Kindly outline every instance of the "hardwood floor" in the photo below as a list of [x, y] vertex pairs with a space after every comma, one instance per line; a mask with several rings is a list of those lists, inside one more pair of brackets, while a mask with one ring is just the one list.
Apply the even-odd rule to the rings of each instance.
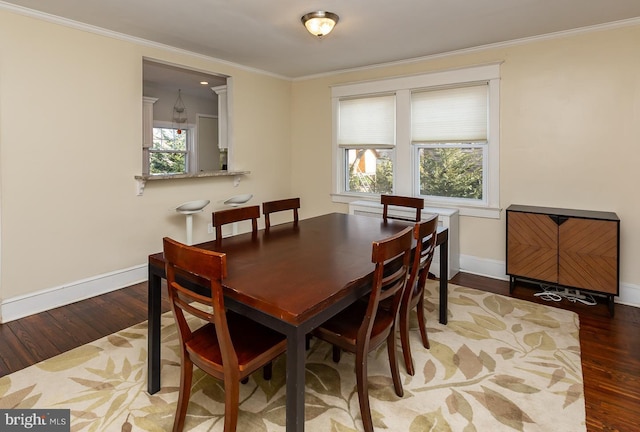
[[[565, 300], [551, 305], [574, 311], [580, 315], [580, 333], [588, 431], [640, 431], [640, 308], [619, 305], [615, 306], [615, 317], [611, 318], [605, 303], [592, 306], [571, 303]], [[143, 321], [147, 319], [147, 284], [143, 283], [107, 294], [0, 325], [0, 376], [6, 375], [68, 350]], [[450, 282], [509, 296], [508, 282], [460, 273]], [[533, 295], [536, 291], [534, 287], [519, 282], [511, 296], [539, 303], [550, 304]], [[170, 310], [166, 297], [163, 301], [163, 310]]]

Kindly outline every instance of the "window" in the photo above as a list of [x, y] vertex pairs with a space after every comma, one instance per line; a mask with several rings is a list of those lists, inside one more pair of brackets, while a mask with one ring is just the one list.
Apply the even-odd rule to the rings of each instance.
[[392, 94], [374, 97], [340, 100], [339, 108], [338, 145], [343, 153], [344, 169], [345, 176], [344, 182], [346, 191], [356, 193], [391, 193], [393, 189], [393, 148], [395, 144], [395, 98]]
[[187, 172], [190, 137], [191, 133], [190, 129], [177, 129], [165, 127], [154, 127], [152, 145], [149, 150], [149, 159], [150, 174], [178, 174]]
[[379, 200], [379, 194], [390, 193], [424, 197], [426, 206], [459, 208], [462, 215], [499, 217], [499, 64], [493, 64], [462, 69], [336, 86], [332, 88], [334, 116], [334, 169], [333, 200], [339, 202], [349, 202], [355, 199]]
[[[143, 120], [142, 175], [175, 174], [195, 174], [204, 171], [217, 171], [233, 168], [233, 125], [228, 114], [233, 100], [233, 79], [229, 76], [184, 68], [180, 66], [150, 59], [143, 59]], [[186, 131], [181, 134], [175, 134], [179, 125]], [[178, 106], [178, 96], [183, 107]], [[221, 153], [226, 158], [221, 162]], [[177, 112], [176, 107], [182, 110]]]
[[487, 125], [488, 121], [487, 108], [488, 84], [482, 84], [473, 86], [424, 91], [413, 91], [411, 97], [411, 129], [412, 141], [416, 154], [414, 158], [417, 185], [416, 192], [432, 201], [445, 200], [456, 200], [467, 201], [472, 204], [482, 204], [486, 195], [484, 189], [486, 172], [484, 161], [487, 155]]

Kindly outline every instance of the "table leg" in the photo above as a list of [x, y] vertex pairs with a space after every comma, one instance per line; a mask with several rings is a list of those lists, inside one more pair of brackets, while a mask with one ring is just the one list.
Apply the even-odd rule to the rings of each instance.
[[448, 237], [443, 243], [439, 245], [440, 269], [439, 268], [440, 275], [439, 288], [440, 292], [439, 295], [440, 299], [439, 310], [439, 323], [446, 325], [448, 321]]
[[295, 328], [287, 337], [286, 380], [286, 432], [303, 432], [305, 419], [305, 360], [306, 356], [305, 343], [306, 336], [299, 328]]
[[147, 385], [149, 394], [153, 394], [160, 390], [160, 330], [161, 308], [161, 300], [162, 296], [161, 289], [161, 277], [153, 272], [149, 268], [148, 287], [148, 365]]

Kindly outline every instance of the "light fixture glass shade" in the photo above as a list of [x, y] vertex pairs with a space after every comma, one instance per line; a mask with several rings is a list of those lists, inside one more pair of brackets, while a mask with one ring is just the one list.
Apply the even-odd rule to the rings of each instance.
[[337, 14], [331, 12], [321, 11], [314, 11], [316, 12], [311, 12], [301, 17], [302, 22], [311, 34], [320, 38], [330, 33], [339, 20], [339, 18]]
[[179, 89], [177, 98], [173, 108], [172, 117], [173, 128], [177, 129], [177, 134], [182, 134], [182, 131], [187, 120], [187, 114], [186, 109], [181, 97], [181, 90]]

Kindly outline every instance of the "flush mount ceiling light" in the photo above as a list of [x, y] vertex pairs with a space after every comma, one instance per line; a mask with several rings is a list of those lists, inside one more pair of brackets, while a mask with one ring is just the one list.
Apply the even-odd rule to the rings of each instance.
[[339, 20], [339, 18], [337, 14], [331, 12], [321, 11], [317, 11], [308, 13], [301, 17], [301, 21], [309, 32], [320, 39], [330, 33]]

